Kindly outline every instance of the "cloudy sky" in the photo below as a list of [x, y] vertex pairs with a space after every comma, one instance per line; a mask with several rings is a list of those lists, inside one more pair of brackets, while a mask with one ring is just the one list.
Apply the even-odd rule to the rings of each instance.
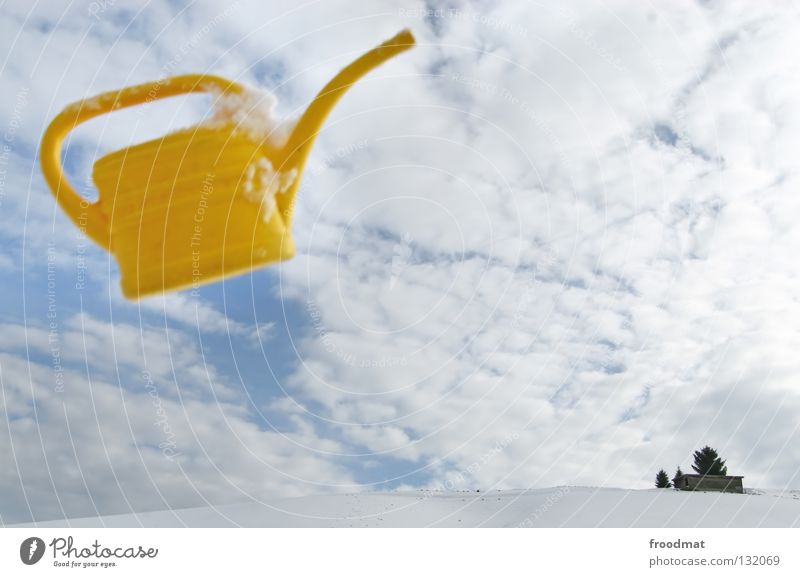
[[[710, 443], [749, 487], [800, 489], [800, 297], [798, 164], [800, 15], [789, 3], [715, 2], [491, 2], [339, 1], [135, 2], [124, 0], [52, 3], [11, 0], [0, 6], [0, 243], [0, 524], [345, 491], [408, 488], [521, 488], [566, 485], [649, 488], [658, 469], [689, 468], [691, 451]], [[81, 235], [56, 205], [38, 169], [37, 146], [47, 124], [66, 104], [97, 93], [178, 73], [210, 72], [266, 88], [278, 96], [278, 114], [295, 118], [322, 85], [352, 58], [408, 26], [419, 45], [372, 73], [346, 95], [320, 134], [299, 193], [294, 231], [299, 255], [289, 262], [187, 292], [130, 303], [121, 296], [115, 259]], [[75, 130], [64, 157], [70, 177], [92, 198], [91, 164], [105, 153], [194, 123], [209, 113], [209, 98], [191, 95], [99, 118]]]

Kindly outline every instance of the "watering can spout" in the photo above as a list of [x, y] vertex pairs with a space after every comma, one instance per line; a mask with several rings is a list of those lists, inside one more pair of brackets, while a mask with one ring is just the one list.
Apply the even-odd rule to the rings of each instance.
[[[344, 68], [329, 82], [322, 88], [300, 118], [291, 133], [285, 147], [286, 155], [285, 166], [290, 169], [297, 169], [298, 173], [302, 173], [305, 163], [316, 137], [330, 112], [348, 89], [362, 77], [375, 68], [398, 54], [413, 47], [416, 41], [410, 30], [404, 29], [399, 33], [363, 55]], [[291, 215], [296, 188], [294, 187], [281, 197], [279, 208], [288, 224], [291, 220]]]

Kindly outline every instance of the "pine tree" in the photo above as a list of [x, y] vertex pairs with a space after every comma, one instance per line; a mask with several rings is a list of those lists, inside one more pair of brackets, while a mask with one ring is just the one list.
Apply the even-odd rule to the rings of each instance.
[[683, 473], [680, 467], [681, 466], [678, 466], [675, 474], [672, 480], [673, 485], [676, 487], [678, 486], [679, 480], [683, 475]]
[[671, 483], [667, 474], [662, 468], [657, 474], [656, 479], [655, 486], [658, 488], [668, 488], [672, 487], [672, 483]]
[[720, 459], [716, 451], [709, 446], [705, 446], [700, 450], [694, 452], [694, 463], [692, 467], [697, 474], [704, 475], [727, 475], [727, 468], [724, 461]]

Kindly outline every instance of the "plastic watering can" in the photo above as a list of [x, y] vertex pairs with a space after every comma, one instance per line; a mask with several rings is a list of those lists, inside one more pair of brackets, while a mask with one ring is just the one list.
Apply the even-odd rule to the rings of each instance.
[[111, 252], [119, 263], [122, 293], [129, 299], [203, 284], [257, 267], [291, 258], [296, 253], [290, 230], [295, 196], [314, 139], [331, 109], [352, 84], [378, 65], [415, 45], [414, 37], [407, 29], [349, 64], [322, 89], [301, 116], [285, 142], [277, 145], [265, 135], [255, 135], [238, 125], [235, 113], [228, 122], [200, 124], [107, 155], [94, 162], [93, 180], [100, 194], [94, 204], [78, 194], [65, 177], [61, 159], [61, 146], [66, 135], [79, 124], [94, 117], [118, 109], [186, 93], [209, 92], [222, 98], [246, 94], [246, 87], [214, 75], [182, 75], [106, 93], [70, 105], [55, 118], [46, 131], [41, 144], [40, 159], [45, 178], [62, 209], [91, 239]]

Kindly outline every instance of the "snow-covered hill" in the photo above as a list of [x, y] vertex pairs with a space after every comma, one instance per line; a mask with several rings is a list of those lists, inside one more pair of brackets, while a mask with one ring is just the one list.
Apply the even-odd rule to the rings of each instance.
[[526, 491], [446, 492], [429, 491], [364, 493], [305, 497], [260, 503], [252, 502], [221, 506], [55, 521], [37, 524], [46, 527], [182, 527], [246, 526], [251, 527], [629, 527], [800, 527], [800, 492], [773, 492], [752, 490], [746, 495], [680, 492], [671, 490], [633, 490], [579, 487], [558, 487]]

